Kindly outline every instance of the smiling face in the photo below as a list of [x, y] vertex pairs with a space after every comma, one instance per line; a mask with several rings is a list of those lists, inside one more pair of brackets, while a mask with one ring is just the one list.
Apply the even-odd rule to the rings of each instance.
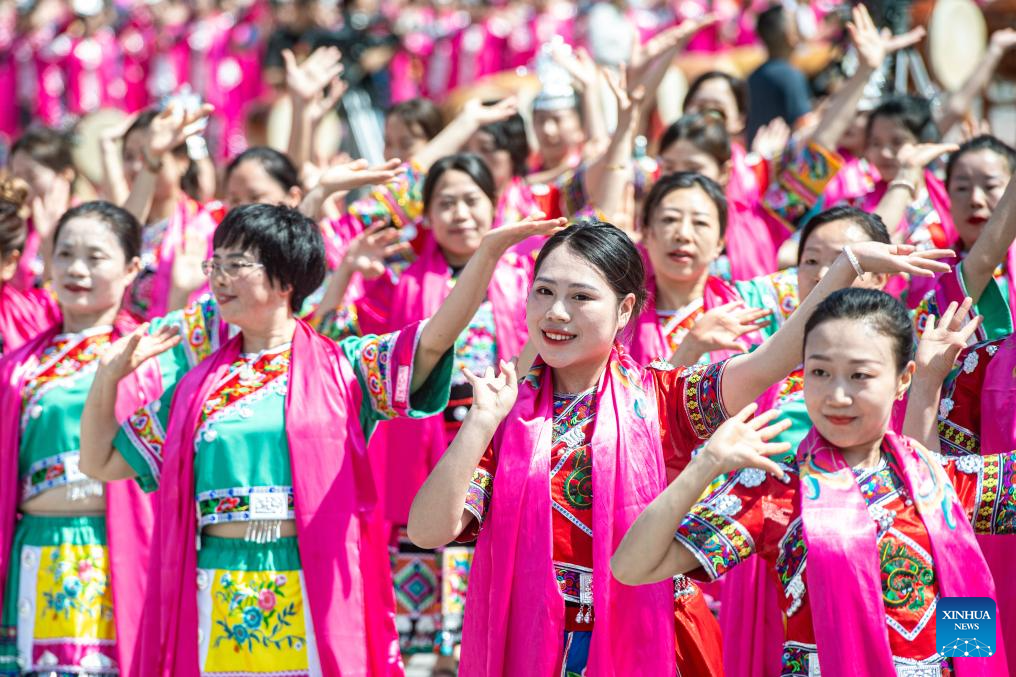
[[1001, 199], [1011, 175], [1012, 169], [1008, 165], [1007, 159], [990, 149], [983, 149], [965, 153], [955, 160], [950, 177], [948, 191], [951, 203], [951, 213], [961, 239], [964, 249], [969, 249], [976, 241], [985, 225]]
[[127, 261], [122, 246], [113, 231], [100, 219], [89, 216], [82, 216], [68, 221], [59, 232], [59, 237], [54, 246], [52, 269], [53, 287], [60, 305], [64, 312], [82, 315], [100, 314], [120, 305], [126, 289], [133, 281], [139, 269], [139, 260]]
[[490, 229], [494, 212], [492, 203], [468, 173], [451, 169], [441, 175], [435, 188], [427, 214], [427, 223], [450, 265], [456, 266], [464, 265], [478, 248], [483, 237]]
[[292, 289], [281, 289], [270, 281], [263, 267], [258, 265], [246, 266], [241, 264], [258, 264], [257, 258], [251, 253], [240, 247], [220, 247], [215, 250], [211, 261], [228, 266], [240, 264], [232, 275], [215, 269], [210, 276], [210, 284], [223, 319], [246, 330], [271, 325], [271, 319], [288, 310]]
[[300, 188], [295, 186], [287, 190], [265, 170], [262, 164], [255, 160], [248, 160], [237, 165], [229, 175], [226, 186], [227, 204], [234, 206], [246, 204], [264, 203], [269, 204], [281, 204], [295, 208], [299, 205], [301, 194]]
[[815, 427], [830, 443], [844, 451], [863, 451], [880, 441], [886, 430], [894, 403], [906, 390], [913, 374], [914, 363], [910, 362], [901, 374], [896, 366], [893, 340], [862, 320], [836, 319], [824, 322], [810, 332], [805, 345], [804, 380], [804, 398], [808, 413]]
[[[802, 251], [798, 268], [799, 295], [801, 300], [807, 297], [823, 278], [840, 254], [844, 246], [869, 241], [871, 239], [862, 227], [847, 219], [841, 219], [819, 226], [808, 238]], [[854, 280], [852, 286], [861, 288], [882, 289], [888, 281], [884, 275], [870, 273]]]
[[566, 242], [549, 253], [536, 274], [526, 305], [526, 313], [529, 335], [540, 355], [549, 366], [555, 370], [594, 371], [601, 367], [608, 357], [617, 334], [630, 320], [635, 301], [634, 294], [629, 294], [620, 300], [603, 275], [584, 258], [574, 253]]
[[568, 155], [577, 149], [581, 144], [583, 140], [582, 124], [577, 111], [573, 107], [559, 110], [538, 110], [533, 112], [533, 126], [539, 149], [545, 165], [549, 167], [557, 167], [566, 160]]
[[679, 188], [668, 193], [653, 211], [647, 224], [644, 242], [655, 274], [659, 278], [681, 283], [692, 282], [707, 274], [710, 265], [719, 255], [723, 247], [723, 239], [720, 234], [720, 219], [716, 204], [702, 188], [695, 186], [690, 188]]
[[662, 174], [678, 172], [692, 172], [701, 174], [725, 187], [729, 176], [729, 163], [720, 164], [714, 157], [698, 148], [690, 141], [686, 139], [681, 139], [671, 144], [660, 154], [659, 159]]
[[904, 125], [894, 118], [881, 115], [872, 120], [867, 141], [866, 158], [877, 170], [884, 181], [889, 182], [895, 179], [900, 167], [898, 159], [900, 150], [906, 145], [917, 144], [918, 140]]

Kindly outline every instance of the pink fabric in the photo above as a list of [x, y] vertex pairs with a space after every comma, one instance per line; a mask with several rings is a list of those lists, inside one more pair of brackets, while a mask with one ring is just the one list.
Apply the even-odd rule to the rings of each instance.
[[731, 198], [728, 202], [728, 222], [725, 234], [726, 253], [731, 267], [731, 278], [735, 281], [749, 280], [771, 274], [778, 270], [778, 254], [780, 245], [792, 235], [791, 231], [765, 211], [758, 199], [748, 203], [737, 201]]
[[121, 108], [126, 91], [120, 67], [121, 55], [120, 46], [111, 28], [103, 27], [90, 37], [72, 38], [70, 51], [63, 61], [62, 67], [66, 75], [67, 88], [65, 95], [67, 110], [72, 115], [81, 116], [104, 107]]
[[22, 248], [17, 270], [11, 282], [26, 291], [35, 287], [37, 279], [41, 277], [41, 272], [38, 268], [37, 261], [41, 244], [41, 238], [38, 231], [34, 227], [30, 217], [27, 222], [27, 234], [24, 246]]
[[[634, 335], [630, 341], [629, 352], [636, 363], [646, 365], [658, 358], [665, 360], [669, 359], [671, 353], [668, 340], [664, 335], [657, 316], [655, 278], [648, 266], [648, 257], [644, 257], [647, 264], [647, 282], [648, 300], [634, 327]], [[741, 299], [734, 287], [720, 278], [711, 275], [706, 282], [703, 301], [705, 311]], [[717, 351], [710, 353], [711, 362], [718, 362], [735, 354], [731, 351]], [[747, 344], [758, 344], [762, 342], [762, 338], [756, 331], [742, 338]]]
[[[841, 455], [814, 428], [800, 445], [802, 518], [808, 553], [808, 586], [821, 671], [825, 677], [879, 677], [894, 672], [883, 603], [875, 528], [853, 474]], [[941, 596], [995, 597], [995, 586], [975, 540], [973, 529], [940, 463], [911, 439], [887, 431], [884, 444], [918, 510], [930, 538], [935, 571]], [[955, 674], [961, 677], [1007, 674], [1004, 648], [1000, 647], [992, 658], [954, 658]]]
[[48, 291], [31, 289], [23, 292], [10, 284], [1, 284], [0, 289], [0, 354], [6, 354], [18, 348], [61, 320], [61, 314], [57, 304]]
[[759, 184], [759, 180], [753, 169], [747, 163], [747, 151], [739, 142], [733, 141], [731, 145], [731, 172], [725, 191], [728, 199], [748, 204], [758, 201], [761, 196], [762, 188]]
[[843, 165], [827, 185], [823, 195], [823, 201], [826, 207], [831, 207], [843, 202], [850, 202], [864, 198], [875, 190], [876, 185], [880, 179], [877, 170], [864, 159], [855, 156], [842, 147], [836, 150], [843, 160]]
[[[925, 183], [931, 203], [939, 217], [943, 232], [947, 243], [951, 246], [958, 241], [958, 235], [951, 217], [951, 211], [949, 197], [942, 182], [929, 170], [924, 170]], [[863, 200], [862, 207], [865, 211], [874, 212], [888, 189], [888, 183], [880, 179], [874, 188]], [[902, 223], [893, 228], [893, 224], [886, 224], [891, 234], [906, 225]]]
[[785, 633], [779, 603], [780, 587], [773, 578], [765, 560], [759, 556], [754, 556], [726, 573], [722, 579], [721, 602], [719, 619], [723, 638], [723, 663], [726, 674], [742, 677], [769, 677], [780, 674]]
[[[422, 419], [395, 419], [382, 423], [370, 444], [372, 459], [379, 453], [385, 453], [388, 467], [398, 470], [386, 473], [385, 501], [387, 519], [398, 525], [406, 525], [412, 500], [450, 443], [442, 415]], [[383, 333], [431, 317], [450, 293], [450, 269], [435, 239], [429, 238], [422, 256], [404, 272], [394, 292], [389, 317], [377, 327], [367, 328], [361, 320], [361, 328], [366, 332]], [[496, 268], [487, 292], [493, 310], [498, 358], [508, 360], [519, 355], [528, 335], [524, 315], [531, 274], [532, 259], [519, 257], [517, 266], [503, 259]], [[414, 440], [414, 445], [406, 445], [405, 440]]]
[[[318, 335], [301, 320], [293, 338], [289, 388], [286, 403], [287, 434], [296, 503], [297, 534], [307, 596], [323, 675], [401, 675], [385, 534], [378, 524], [375, 487], [358, 416], [362, 393], [350, 364], [337, 344]], [[198, 677], [197, 610], [193, 439], [202, 407], [212, 387], [241, 352], [241, 333], [185, 376], [178, 384], [166, 438], [162, 482], [158, 495], [160, 510], [144, 621], [137, 675], [171, 677]], [[390, 372], [408, 380], [418, 327], [406, 327], [396, 343], [396, 364], [389, 364]], [[393, 397], [396, 409], [408, 408], [408, 388], [396, 388]]]
[[[553, 571], [551, 538], [550, 467], [553, 386], [551, 369], [543, 367], [538, 386], [528, 379], [521, 384], [517, 403], [496, 434], [494, 443], [498, 453], [497, 488], [476, 548], [470, 578], [463, 633], [461, 674], [491, 677], [543, 677], [560, 672], [563, 646], [564, 602]], [[618, 346], [612, 352], [598, 390], [596, 422], [591, 442], [593, 465], [593, 584], [595, 617], [588, 672], [596, 677], [676, 674], [673, 584], [670, 580], [650, 585], [630, 587], [619, 584], [610, 574], [609, 559], [633, 521], [666, 484], [654, 387], [646, 373]]]
[[[154, 519], [152, 501], [142, 493], [132, 479], [105, 484], [108, 541], [117, 644], [117, 658], [122, 674], [131, 674], [146, 585], [148, 557]], [[18, 464], [20, 441], [20, 417], [23, 388], [45, 347], [62, 328], [55, 325], [0, 361], [0, 501], [0, 590], [5, 586], [11, 560], [11, 544], [18, 517]], [[154, 399], [162, 390], [161, 375], [154, 359], [122, 381], [118, 390], [116, 416], [121, 422], [150, 399]], [[118, 319], [113, 336], [130, 332], [136, 324], [125, 312]]]
[[[149, 318], [161, 317], [167, 313], [172, 280], [172, 269], [177, 247], [182, 246], [187, 231], [196, 231], [208, 241], [209, 256], [212, 248], [212, 239], [217, 223], [210, 214], [190, 198], [185, 197], [179, 201], [170, 220], [159, 248], [159, 265], [152, 284], [152, 297], [149, 312]], [[209, 291], [207, 284], [189, 297], [191, 302]]]

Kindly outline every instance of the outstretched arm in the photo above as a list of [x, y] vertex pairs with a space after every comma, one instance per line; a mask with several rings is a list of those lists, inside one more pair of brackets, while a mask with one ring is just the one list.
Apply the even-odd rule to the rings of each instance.
[[425, 147], [411, 159], [426, 173], [435, 162], [443, 157], [460, 152], [462, 148], [477, 131], [485, 125], [506, 120], [517, 113], [517, 104], [513, 96], [486, 107], [478, 98], [467, 102], [460, 114], [435, 137], [428, 142]]
[[542, 220], [543, 215], [539, 214], [512, 225], [502, 226], [487, 233], [484, 237], [479, 248], [470, 259], [451, 292], [439, 309], [423, 328], [416, 351], [412, 390], [416, 390], [424, 384], [433, 369], [466, 327], [485, 298], [490, 281], [498, 261], [509, 248], [530, 237], [551, 235], [564, 227], [566, 218]]
[[616, 579], [629, 586], [657, 582], [694, 569], [700, 565], [694, 555], [674, 538], [677, 528], [714, 479], [729, 472], [748, 467], [759, 468], [782, 479], [784, 471], [769, 457], [787, 452], [791, 444], [769, 442], [790, 427], [789, 419], [773, 423], [780, 412], [772, 409], [752, 419], [757, 407], [753, 402], [722, 424], [687, 467], [638, 517], [622, 540], [611, 560], [611, 569]]
[[942, 119], [938, 121], [938, 127], [944, 137], [957, 123], [963, 120], [970, 110], [973, 99], [981, 93], [991, 80], [1005, 53], [1016, 45], [1016, 28], [1005, 28], [992, 34], [985, 54], [960, 89], [950, 95], [946, 102]]
[[1010, 178], [1006, 190], [981, 233], [962, 262], [961, 268], [964, 285], [969, 295], [977, 302], [993, 278], [995, 270], [1006, 258], [1007, 253], [1016, 238], [1016, 180]]
[[[727, 364], [721, 382], [721, 399], [728, 411], [738, 410], [754, 400], [768, 388], [782, 379], [802, 361], [804, 329], [808, 319], [817, 306], [834, 291], [850, 286], [859, 275], [850, 261], [846, 246], [824, 277], [776, 333], [753, 352], [731, 358]], [[950, 250], [931, 250], [916, 252], [912, 245], [888, 245], [876, 242], [865, 242], [849, 246], [860, 268], [864, 273], [907, 273], [913, 276], [933, 277], [935, 273], [949, 271], [949, 266], [935, 260], [953, 255]]]

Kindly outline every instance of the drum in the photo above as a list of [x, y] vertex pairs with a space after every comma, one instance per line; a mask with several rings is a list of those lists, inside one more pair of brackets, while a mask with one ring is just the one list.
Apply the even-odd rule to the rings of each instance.
[[981, 10], [973, 0], [917, 0], [911, 7], [911, 19], [912, 27], [924, 26], [928, 34], [922, 45], [922, 53], [937, 82], [946, 90], [955, 91], [972, 75], [985, 52], [987, 41], [987, 26]]
[[75, 133], [76, 139], [72, 152], [74, 164], [84, 177], [88, 179], [94, 186], [101, 186], [104, 181], [104, 172], [100, 144], [101, 136], [104, 131], [109, 128], [123, 125], [127, 117], [126, 113], [118, 110], [105, 108], [90, 113], [81, 118], [75, 126]]

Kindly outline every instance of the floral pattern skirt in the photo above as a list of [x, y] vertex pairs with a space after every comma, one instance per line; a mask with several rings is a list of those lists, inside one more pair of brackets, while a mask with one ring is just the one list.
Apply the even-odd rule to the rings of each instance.
[[198, 556], [199, 657], [202, 676], [259, 677], [318, 677], [322, 675], [308, 606], [296, 538], [283, 538], [273, 543], [254, 543], [243, 540], [203, 536]]
[[118, 675], [113, 604], [104, 516], [48, 516], [22, 515], [15, 529], [0, 625], [0, 675], [20, 675], [25, 674], [109, 676]]

